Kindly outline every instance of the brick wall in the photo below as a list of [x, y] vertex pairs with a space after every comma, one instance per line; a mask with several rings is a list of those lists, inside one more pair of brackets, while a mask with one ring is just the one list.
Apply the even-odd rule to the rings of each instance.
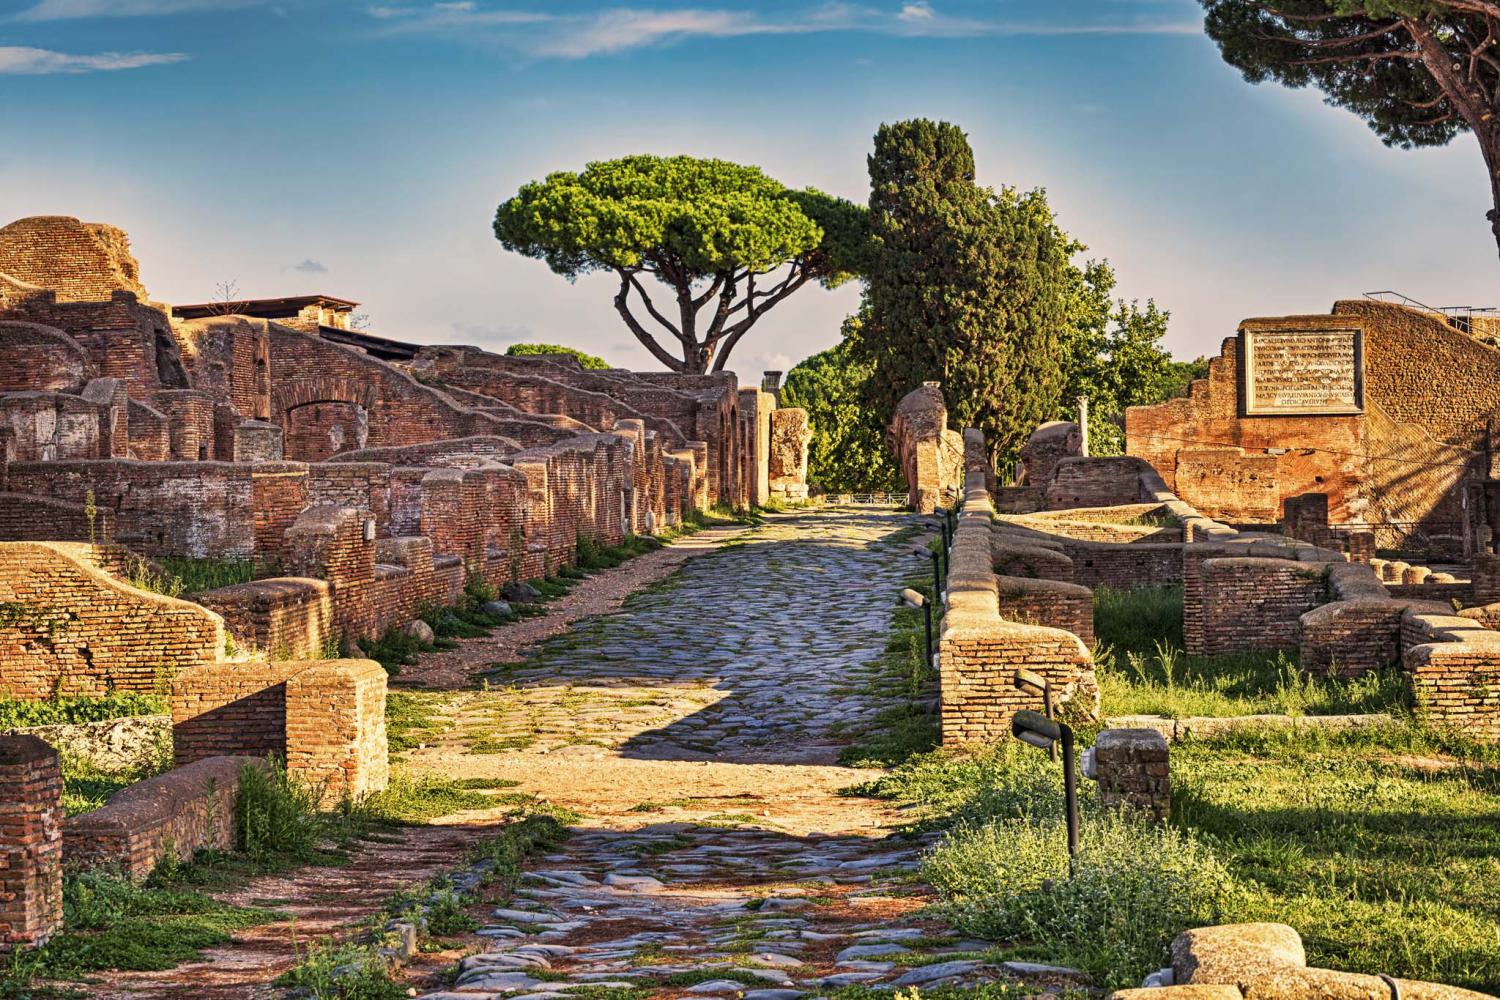
[[83, 348], [60, 330], [38, 324], [0, 321], [0, 393], [31, 391], [50, 392], [76, 392], [95, 375], [95, 369]]
[[1176, 544], [1121, 544], [1073, 542], [1066, 547], [1073, 563], [1074, 582], [1092, 589], [1107, 587], [1116, 590], [1127, 590], [1142, 587], [1172, 585], [1182, 581], [1184, 546]]
[[1010, 717], [1020, 708], [1041, 709], [1040, 696], [1016, 690], [1012, 681], [1016, 670], [1023, 668], [1041, 674], [1052, 682], [1055, 700], [1069, 707], [1064, 710], [1090, 718], [1098, 713], [1098, 692], [1090, 654], [1077, 636], [1065, 630], [1006, 621], [1000, 615], [1000, 585], [992, 569], [991, 520], [994, 508], [984, 487], [984, 472], [976, 470], [967, 475], [965, 499], [949, 561], [947, 602], [939, 648], [940, 710], [943, 744], [949, 745], [1009, 738]]
[[1120, 456], [1099, 458], [1076, 457], [1062, 458], [1055, 463], [1051, 479], [1044, 486], [1044, 507], [1050, 510], [1074, 508], [1102, 507], [1134, 504], [1141, 500], [1139, 478], [1143, 462], [1137, 458]]
[[284, 758], [290, 772], [322, 789], [326, 803], [348, 795], [356, 798], [387, 787], [389, 772], [385, 723], [386, 673], [378, 664], [367, 660], [326, 660], [310, 662], [251, 663], [200, 668], [180, 674], [173, 683], [172, 700], [175, 756], [178, 766], [208, 757], [227, 755], [265, 756], [273, 753]]
[[101, 460], [10, 464], [7, 487], [13, 492], [49, 496], [80, 505], [91, 488], [97, 506], [115, 512], [115, 539], [146, 555], [234, 558], [247, 559], [255, 555], [255, 515], [251, 465], [224, 462], [150, 462]]
[[1442, 642], [1415, 646], [1404, 653], [1403, 664], [1410, 680], [1417, 711], [1434, 723], [1459, 727], [1469, 734], [1488, 740], [1500, 740], [1500, 633], [1488, 632], [1482, 635], [1470, 635], [1462, 642]]
[[376, 546], [373, 537], [367, 537], [366, 524], [370, 519], [367, 511], [333, 506], [307, 508], [285, 533], [282, 565], [289, 574], [327, 581], [333, 606], [333, 628], [345, 642], [378, 636], [373, 603]]
[[1072, 559], [1061, 551], [1049, 547], [1011, 543], [1001, 534], [992, 532], [992, 546], [993, 568], [998, 575], [1068, 582], [1073, 582], [1074, 570]]
[[1072, 583], [1001, 575], [997, 577], [998, 613], [1004, 620], [1025, 624], [1041, 625], [1068, 631], [1077, 636], [1087, 648], [1094, 645], [1093, 594], [1090, 589]]
[[0, 541], [88, 541], [91, 532], [96, 541], [111, 539], [115, 534], [114, 512], [108, 508], [96, 509], [91, 529], [85, 503], [72, 503], [50, 497], [21, 493], [0, 493]]
[[306, 578], [267, 578], [244, 584], [206, 591], [192, 596], [194, 601], [220, 615], [239, 648], [260, 650], [273, 659], [284, 660], [316, 659], [337, 641], [333, 626], [333, 607], [329, 585], [326, 581]]
[[195, 604], [136, 589], [94, 566], [90, 546], [76, 543], [0, 542], [0, 661], [6, 668], [0, 679], [0, 694], [41, 699], [59, 693], [101, 694], [111, 690], [152, 691], [179, 670], [214, 661], [224, 646], [223, 622], [217, 615]]
[[1203, 654], [1216, 655], [1254, 650], [1299, 649], [1298, 621], [1302, 615], [1329, 600], [1326, 565], [1273, 558], [1209, 558], [1202, 563], [1202, 599], [1207, 623], [1203, 633]]
[[202, 849], [232, 851], [236, 846], [235, 809], [243, 767], [264, 764], [255, 757], [223, 756], [201, 759], [152, 778], [133, 783], [113, 794], [103, 807], [68, 819], [64, 825], [64, 851], [69, 869], [106, 868], [137, 882], [145, 881], [164, 858], [189, 861]]
[[62, 877], [63, 820], [61, 768], [57, 751], [36, 736], [0, 736], [0, 955], [17, 948], [41, 946], [61, 927], [63, 918]]
[[55, 392], [24, 392], [0, 396], [0, 424], [8, 427], [12, 434], [14, 458], [19, 461], [45, 461], [109, 457], [104, 430], [107, 426], [108, 409], [81, 396]]

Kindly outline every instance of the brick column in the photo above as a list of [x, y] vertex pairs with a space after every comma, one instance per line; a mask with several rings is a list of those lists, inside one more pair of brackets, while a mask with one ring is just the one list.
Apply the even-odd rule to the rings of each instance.
[[1161, 733], [1152, 729], [1114, 729], [1100, 732], [1094, 747], [1094, 767], [1102, 804], [1108, 808], [1125, 806], [1140, 810], [1163, 822], [1170, 814], [1170, 772], [1168, 743]]
[[1472, 572], [1473, 604], [1478, 607], [1500, 602], [1500, 555], [1485, 553], [1479, 553], [1474, 556]]
[[45, 943], [62, 924], [62, 786], [59, 756], [51, 746], [35, 736], [0, 736], [0, 955], [17, 948], [37, 947]]

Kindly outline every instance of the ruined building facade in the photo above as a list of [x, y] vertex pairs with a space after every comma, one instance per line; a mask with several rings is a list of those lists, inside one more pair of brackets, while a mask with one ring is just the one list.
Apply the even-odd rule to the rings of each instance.
[[[321, 295], [176, 306], [151, 300], [122, 230], [65, 217], [38, 217], [0, 227], [0, 542], [111, 542], [142, 556], [254, 561], [263, 580], [193, 596], [240, 641], [289, 655], [314, 656], [331, 642], [376, 636], [411, 619], [420, 606], [453, 602], [474, 579], [496, 586], [551, 574], [574, 560], [580, 544], [612, 545], [628, 534], [667, 530], [695, 510], [765, 503], [778, 481], [771, 470], [776, 397], [726, 373], [700, 376], [585, 370], [569, 357], [504, 357], [474, 347], [414, 345], [353, 329], [351, 301]], [[124, 668], [119, 677], [90, 676], [66, 651], [35, 656], [45, 642], [0, 633], [0, 663], [29, 651], [28, 677], [8, 669], [0, 690], [83, 690], [150, 683]], [[77, 576], [74, 554], [38, 550], [22, 561], [55, 561]], [[211, 661], [215, 652], [193, 646], [183, 662]], [[202, 627], [202, 643], [219, 642], [215, 628]]]
[[1210, 362], [1208, 378], [1193, 382], [1189, 396], [1126, 411], [1127, 452], [1150, 462], [1174, 492], [1210, 516], [1241, 524], [1267, 524], [1283, 518], [1286, 499], [1309, 493], [1326, 493], [1333, 523], [1377, 531], [1382, 547], [1400, 547], [1413, 540], [1453, 557], [1474, 549], [1473, 513], [1465, 504], [1466, 484], [1489, 477], [1491, 438], [1500, 410], [1500, 351], [1443, 314], [1374, 300], [1337, 301], [1330, 314], [1247, 319]]

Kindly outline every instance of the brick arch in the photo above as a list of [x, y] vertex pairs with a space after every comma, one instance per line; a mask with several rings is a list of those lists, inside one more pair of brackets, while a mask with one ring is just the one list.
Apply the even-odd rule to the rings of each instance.
[[306, 405], [321, 403], [349, 403], [362, 407], [367, 411], [373, 410], [378, 399], [376, 388], [369, 379], [325, 375], [277, 381], [272, 390], [272, 409], [279, 423], [284, 426], [291, 411]]

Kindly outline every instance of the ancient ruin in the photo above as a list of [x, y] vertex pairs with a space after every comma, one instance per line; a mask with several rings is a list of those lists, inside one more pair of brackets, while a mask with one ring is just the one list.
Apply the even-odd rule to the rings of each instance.
[[[1123, 998], [1375, 996], [1388, 981], [1315, 950], [1341, 931], [1307, 907], [1278, 924], [1202, 908], [1120, 968], [1023, 962], [979, 939], [986, 899], [944, 882], [982, 857], [982, 879], [1011, 877], [993, 858], [1061, 830], [1082, 797], [1084, 850], [1005, 903], [1023, 907], [1081, 866], [1101, 866], [1064, 889], [1102, 885], [1119, 865], [1182, 864], [1169, 889], [1188, 897], [1239, 877], [1212, 850], [1264, 851], [1277, 826], [1244, 849], [1233, 822], [1194, 842], [1205, 815], [1239, 815], [1216, 796], [1258, 786], [1261, 773], [1218, 781], [1278, 734], [1441, 733], [1483, 760], [1500, 738], [1500, 497], [1488, 467], [1500, 351], [1447, 317], [1378, 301], [1339, 302], [1329, 316], [1247, 320], [1186, 396], [1126, 413], [1128, 455], [1088, 456], [1078, 423], [1044, 422], [1000, 471], [981, 432], [951, 426], [941, 384], [926, 382], [902, 399], [887, 430], [911, 509], [808, 494], [809, 413], [779, 406], [779, 372], [743, 388], [735, 377], [586, 369], [570, 355], [503, 356], [473, 346], [415, 344], [363, 330], [351, 301], [321, 294], [176, 305], [152, 301], [122, 230], [49, 216], [0, 228], [0, 693], [25, 703], [159, 698], [158, 716], [0, 733], [0, 951], [41, 949], [67, 934], [64, 872], [92, 872], [147, 891], [159, 872], [244, 849], [243, 790], [288, 775], [319, 814], [356, 816], [395, 789], [429, 811], [355, 849], [326, 929], [353, 942], [329, 964], [344, 973], [366, 959], [412, 994], [435, 998], [565, 996], [565, 986], [789, 1000], [845, 987], [1082, 989]], [[296, 947], [130, 973], [102, 964], [109, 990], [178, 998], [201, 986], [254, 989], [300, 966]], [[84, 809], [65, 798], [78, 747], [107, 756], [155, 739], [167, 758]], [[855, 784], [849, 765], [890, 770], [936, 746], [922, 768], [974, 767], [989, 786], [957, 796]], [[495, 879], [492, 840], [541, 821], [574, 825], [572, 840], [505, 849], [525, 878]], [[1463, 1000], [1425, 951], [1400, 995]], [[756, 513], [667, 549], [643, 540], [697, 528], [708, 511]], [[886, 837], [915, 815], [945, 817], [943, 840]], [[187, 588], [163, 584], [188, 569], [233, 570], [234, 582]], [[1075, 725], [1093, 744], [1054, 777], [1059, 744]], [[382, 877], [404, 902], [379, 909], [366, 884]], [[1132, 868], [1121, 892], [1153, 892], [1154, 873]], [[326, 890], [295, 871], [276, 876], [311, 898]], [[1226, 733], [1252, 742], [1204, 765]], [[255, 916], [293, 936], [297, 919]]]

